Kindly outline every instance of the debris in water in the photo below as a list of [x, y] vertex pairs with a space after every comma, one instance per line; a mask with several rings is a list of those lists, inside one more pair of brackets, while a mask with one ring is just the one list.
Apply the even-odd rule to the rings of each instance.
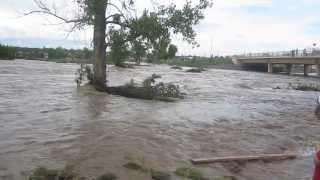
[[101, 176], [98, 178], [96, 179], [99, 180], [117, 180], [117, 176], [115, 176], [115, 175], [111, 173], [106, 173], [108, 174], [105, 174]]
[[151, 176], [153, 180], [170, 180], [171, 178], [170, 174], [165, 172], [157, 171], [156, 171], [152, 169], [150, 173], [151, 173]]
[[143, 171], [145, 169], [140, 165], [139, 164], [132, 162], [130, 162], [122, 166], [128, 169], [140, 171]]

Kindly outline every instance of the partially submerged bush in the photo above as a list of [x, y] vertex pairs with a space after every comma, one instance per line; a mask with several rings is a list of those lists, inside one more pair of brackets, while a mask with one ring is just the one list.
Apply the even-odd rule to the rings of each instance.
[[142, 84], [143, 86], [143, 87], [147, 88], [151, 88], [153, 84], [154, 86], [156, 79], [162, 78], [160, 77], [162, 76], [155, 74], [151, 74], [153, 75], [149, 77], [144, 80]]
[[93, 80], [93, 71], [89, 65], [87, 65], [81, 64], [79, 70], [78, 68], [76, 72], [77, 78], [76, 76], [75, 82], [77, 83], [77, 87], [79, 87], [82, 83], [84, 81], [88, 81], [90, 84]]
[[61, 170], [56, 170], [48, 169], [44, 167], [37, 167], [39, 168], [35, 169], [29, 178], [29, 180], [72, 180], [76, 177], [75, 176], [72, 172], [67, 170], [67, 169], [60, 171]]
[[[80, 178], [76, 176], [69, 167], [67, 167], [63, 170], [60, 170], [48, 169], [44, 167], [37, 167], [29, 177], [29, 180], [72, 180], [81, 179], [85, 180], [85, 178]], [[104, 174], [98, 177], [96, 180], [117, 180], [117, 176], [111, 173], [106, 173], [108, 174]]]
[[171, 178], [170, 174], [165, 172], [159, 171], [158, 171], [151, 169], [150, 174], [151, 172], [151, 176], [153, 180], [170, 180]]
[[205, 69], [200, 67], [201, 68], [193, 68], [185, 71], [187, 72], [196, 73], [200, 73], [204, 71], [205, 71]]
[[320, 91], [320, 85], [316, 84], [304, 84], [302, 83], [292, 84], [290, 82], [289, 87], [291, 89], [293, 89], [303, 91]]
[[115, 175], [111, 173], [106, 173], [108, 174], [101, 175], [101, 176], [96, 179], [98, 180], [117, 180], [117, 176], [115, 176]]
[[134, 67], [134, 65], [132, 64], [130, 64], [122, 62], [122, 63], [115, 64], [115, 66], [122, 68], [129, 68], [133, 69]]
[[113, 87], [109, 87], [107, 88], [107, 92], [111, 94], [124, 96], [127, 97], [143, 99], [150, 99], [148, 100], [154, 99], [158, 100], [171, 102], [175, 100], [171, 98], [183, 98], [183, 94], [180, 90], [178, 85], [176, 85], [169, 83], [165, 83], [161, 82], [157, 84], [156, 84], [155, 80], [161, 78], [161, 76], [154, 74], [153, 75], [149, 77], [144, 80], [141, 86], [140, 87], [137, 83], [136, 85], [132, 79], [130, 82], [123, 86]]
[[182, 70], [183, 68], [179, 66], [172, 66], [171, 69], [175, 69]]
[[178, 176], [192, 180], [201, 180], [205, 179], [203, 175], [199, 170], [192, 168], [187, 167], [184, 167], [176, 169], [175, 174]]

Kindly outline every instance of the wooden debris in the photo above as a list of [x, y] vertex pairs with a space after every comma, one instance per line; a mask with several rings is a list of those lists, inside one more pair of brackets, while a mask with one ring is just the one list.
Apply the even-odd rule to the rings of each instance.
[[195, 165], [203, 164], [207, 164], [220, 162], [239, 161], [246, 161], [265, 160], [277, 160], [292, 159], [296, 158], [298, 156], [297, 154], [289, 153], [287, 154], [267, 154], [251, 156], [235, 156], [225, 157], [211, 158], [197, 159], [193, 159], [192, 158], [191, 163]]

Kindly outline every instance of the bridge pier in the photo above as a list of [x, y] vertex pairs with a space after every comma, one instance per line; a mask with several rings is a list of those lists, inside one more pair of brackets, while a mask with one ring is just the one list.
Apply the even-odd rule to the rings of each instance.
[[308, 76], [308, 75], [310, 71], [310, 65], [306, 64], [304, 64], [304, 76]]
[[268, 73], [273, 73], [273, 64], [272, 63], [268, 63]]

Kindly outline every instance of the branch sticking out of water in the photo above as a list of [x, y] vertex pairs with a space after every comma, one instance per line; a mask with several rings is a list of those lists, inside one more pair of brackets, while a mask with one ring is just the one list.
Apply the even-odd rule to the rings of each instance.
[[162, 78], [161, 77], [161, 76], [154, 74], [153, 75], [149, 77], [144, 80], [141, 86], [137, 84], [132, 80], [124, 86], [110, 87], [107, 88], [107, 92], [111, 94], [124, 96], [126, 97], [142, 99], [155, 100], [157, 100], [169, 102], [173, 102], [184, 97], [185, 94], [181, 92], [179, 86], [171, 83], [164, 83], [162, 82], [156, 83], [156, 79]]

